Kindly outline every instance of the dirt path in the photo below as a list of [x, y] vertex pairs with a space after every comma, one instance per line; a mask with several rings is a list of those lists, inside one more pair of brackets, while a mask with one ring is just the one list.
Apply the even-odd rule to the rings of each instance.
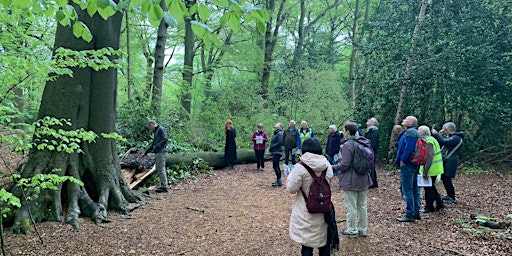
[[[269, 166], [265, 172], [258, 172], [253, 165], [239, 165], [233, 171], [221, 170], [214, 175], [205, 175], [177, 186], [169, 193], [155, 196], [159, 200], [152, 200], [144, 207], [135, 211], [128, 217], [111, 213], [112, 223], [105, 224], [103, 228], [96, 226], [89, 220], [81, 219], [82, 229], [78, 232], [68, 225], [57, 223], [44, 223], [38, 226], [44, 235], [45, 244], [41, 245], [35, 235], [9, 237], [6, 242], [8, 250], [13, 254], [34, 255], [300, 255], [300, 246], [289, 239], [288, 232], [289, 217], [294, 196], [287, 193], [284, 188], [276, 189], [269, 186], [275, 177]], [[341, 238], [341, 251], [336, 255], [457, 255], [512, 255], [512, 233], [489, 231], [480, 232], [464, 230], [463, 226], [478, 228], [469, 220], [469, 214], [476, 211], [507, 221], [507, 214], [512, 214], [512, 178], [493, 174], [462, 176], [456, 179], [455, 185], [460, 195], [460, 203], [442, 213], [424, 214], [423, 220], [415, 224], [396, 223], [395, 218], [401, 215], [405, 205], [398, 192], [399, 176], [392, 173], [381, 171], [379, 177], [381, 188], [369, 192], [369, 224], [368, 237], [353, 239]], [[346, 211], [343, 205], [342, 192], [336, 192], [333, 199], [337, 210], [337, 220], [343, 221]], [[342, 222], [338, 224], [341, 231], [346, 225]], [[186, 208], [204, 209], [204, 213]]]

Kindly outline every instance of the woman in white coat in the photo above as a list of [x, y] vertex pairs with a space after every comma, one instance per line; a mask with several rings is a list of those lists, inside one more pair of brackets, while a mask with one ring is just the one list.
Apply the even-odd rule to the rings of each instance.
[[[328, 242], [328, 225], [323, 213], [309, 213], [306, 206], [306, 200], [300, 191], [301, 187], [305, 194], [309, 194], [310, 187], [313, 181], [313, 179], [305, 167], [300, 164], [296, 164], [294, 169], [287, 178], [286, 188], [288, 192], [297, 194], [292, 210], [290, 222], [290, 238], [303, 246], [301, 251], [303, 256], [309, 255], [313, 255], [313, 248], [319, 248], [319, 256], [330, 256], [331, 249]], [[333, 171], [329, 162], [322, 154], [322, 148], [319, 142], [315, 138], [310, 138], [305, 140], [302, 146], [302, 154], [300, 161], [309, 166], [319, 177], [323, 171], [327, 169], [326, 178], [330, 185], [333, 177]]]

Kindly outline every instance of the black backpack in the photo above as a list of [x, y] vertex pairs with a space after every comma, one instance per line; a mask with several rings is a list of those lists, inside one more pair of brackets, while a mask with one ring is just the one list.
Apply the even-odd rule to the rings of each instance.
[[307, 208], [309, 213], [327, 213], [331, 212], [332, 207], [331, 196], [331, 190], [330, 185], [325, 178], [326, 177], [327, 169], [323, 171], [319, 178], [310, 167], [303, 162], [299, 162], [302, 166], [306, 168], [313, 179], [309, 192], [309, 196], [307, 196], [301, 188], [301, 191], [305, 199]]
[[354, 141], [354, 154], [352, 160], [352, 166], [357, 174], [362, 175], [368, 175], [373, 168], [375, 164], [375, 156], [372, 148], [361, 143], [355, 140]]

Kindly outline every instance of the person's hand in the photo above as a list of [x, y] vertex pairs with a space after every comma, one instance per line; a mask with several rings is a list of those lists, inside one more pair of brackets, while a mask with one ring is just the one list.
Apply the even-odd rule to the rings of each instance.
[[402, 161], [401, 161], [399, 166], [401, 167], [405, 166], [405, 163]]
[[431, 133], [434, 135], [438, 133], [439, 132], [435, 129], [432, 129]]
[[444, 128], [443, 130], [442, 128], [439, 132], [439, 133], [444, 134], [445, 132]]
[[426, 182], [428, 179], [428, 174], [423, 174], [423, 178]]

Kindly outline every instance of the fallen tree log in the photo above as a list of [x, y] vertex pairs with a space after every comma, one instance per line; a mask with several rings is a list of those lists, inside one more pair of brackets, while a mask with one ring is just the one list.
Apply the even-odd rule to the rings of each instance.
[[[200, 158], [209, 163], [209, 165], [215, 169], [221, 169], [226, 167], [226, 164], [224, 160], [224, 152], [192, 152], [188, 153], [169, 154], [166, 162], [167, 168], [177, 164], [184, 163], [187, 165], [192, 165], [194, 160]], [[256, 159], [254, 150], [248, 149], [237, 149], [237, 164], [250, 163], [255, 163]], [[271, 155], [267, 152], [265, 155], [265, 160], [271, 160]]]

